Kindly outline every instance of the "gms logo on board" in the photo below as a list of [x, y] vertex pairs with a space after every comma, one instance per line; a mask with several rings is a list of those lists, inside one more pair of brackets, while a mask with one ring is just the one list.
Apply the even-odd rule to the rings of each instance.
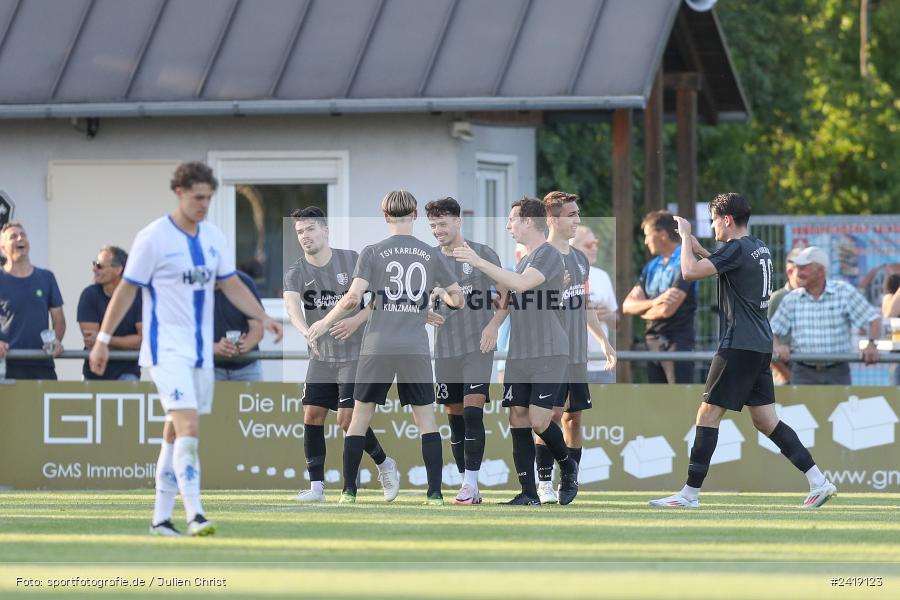
[[158, 394], [118, 392], [107, 393], [75, 392], [71, 393], [43, 393], [43, 443], [50, 445], [102, 445], [104, 433], [114, 434], [120, 431], [132, 439], [137, 445], [161, 444], [161, 438], [151, 436], [148, 431], [151, 425], [158, 428], [166, 420]]

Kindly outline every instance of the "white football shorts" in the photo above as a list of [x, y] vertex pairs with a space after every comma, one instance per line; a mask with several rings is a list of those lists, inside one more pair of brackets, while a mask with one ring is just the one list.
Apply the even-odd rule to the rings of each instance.
[[214, 370], [210, 368], [196, 368], [181, 364], [167, 364], [150, 367], [150, 376], [156, 385], [163, 407], [167, 413], [174, 410], [193, 409], [202, 415], [210, 414], [212, 409], [214, 385]]

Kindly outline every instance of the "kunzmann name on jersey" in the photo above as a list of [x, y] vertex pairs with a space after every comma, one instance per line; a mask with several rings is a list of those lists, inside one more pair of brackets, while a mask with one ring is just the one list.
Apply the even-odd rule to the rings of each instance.
[[412, 304], [385, 304], [382, 309], [386, 312], [418, 313], [421, 309], [417, 306]]

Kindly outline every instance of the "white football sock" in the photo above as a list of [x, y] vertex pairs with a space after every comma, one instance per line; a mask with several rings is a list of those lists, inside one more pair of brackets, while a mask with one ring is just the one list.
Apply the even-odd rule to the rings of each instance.
[[691, 500], [696, 500], [699, 498], [700, 488], [696, 488], [686, 485], [685, 485], [679, 493], [679, 495], [686, 499]]
[[826, 479], [824, 475], [820, 470], [816, 464], [810, 469], [805, 474], [807, 478], [811, 489], [813, 489], [822, 485], [823, 485]]
[[198, 453], [198, 439], [194, 437], [177, 437], [174, 446], [174, 466], [179, 488], [185, 508], [188, 522], [192, 521], [196, 515], [204, 513], [200, 502], [200, 465]]
[[324, 481], [311, 481], [310, 488], [313, 492], [322, 493], [324, 490]]
[[478, 477], [479, 471], [464, 470], [464, 475], [463, 484], [468, 485], [472, 487], [477, 490], [478, 488]]
[[173, 458], [174, 444], [162, 442], [155, 473], [155, 484], [156, 494], [152, 521], [154, 525], [170, 519], [173, 511], [178, 491], [178, 487], [173, 465]]

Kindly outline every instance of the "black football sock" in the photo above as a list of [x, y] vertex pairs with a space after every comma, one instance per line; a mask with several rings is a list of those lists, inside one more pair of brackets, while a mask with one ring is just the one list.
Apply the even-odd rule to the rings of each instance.
[[386, 459], [386, 455], [379, 442], [374, 432], [371, 427], [367, 429], [365, 439], [365, 452], [370, 455], [376, 464], [377, 465], [381, 465]]
[[441, 480], [443, 463], [442, 454], [442, 444], [439, 432], [432, 432], [421, 435], [422, 455], [425, 463], [428, 485], [427, 493], [429, 497], [433, 494], [441, 494]]
[[697, 426], [695, 439], [691, 451], [686, 485], [693, 488], [701, 488], [704, 480], [708, 472], [712, 456], [716, 448], [719, 431], [718, 428], [701, 426]]
[[484, 454], [485, 442], [485, 432], [483, 418], [483, 409], [474, 406], [464, 407], [465, 435], [464, 449], [465, 463], [465, 470], [474, 471], [480, 470]]
[[450, 439], [451, 449], [455, 462], [460, 473], [463, 473], [465, 469], [465, 460], [464, 443], [466, 435], [466, 423], [463, 415], [459, 415], [449, 414], [448, 418], [450, 429]]
[[309, 424], [304, 426], [304, 448], [310, 481], [316, 481], [323, 482], [324, 478], [326, 451], [326, 444], [324, 434], [324, 426], [320, 425], [311, 425]]
[[580, 447], [577, 448], [571, 447], [568, 448], [569, 456], [579, 463], [581, 462], [582, 452], [583, 449]]
[[347, 435], [344, 441], [343, 466], [344, 486], [344, 492], [355, 495], [357, 492], [357, 481], [360, 464], [365, 445], [366, 436], [357, 435], [351, 436]]
[[815, 464], [810, 452], [803, 446], [796, 433], [793, 429], [782, 421], [779, 422], [769, 436], [770, 440], [777, 445], [782, 454], [796, 467], [802, 472], [805, 473], [811, 469]]
[[538, 479], [542, 482], [548, 482], [552, 480], [552, 471], [554, 462], [554, 458], [553, 454], [547, 446], [543, 444], [535, 444], [536, 454], [536, 460]]
[[535, 460], [535, 446], [531, 428], [530, 427], [510, 428], [513, 445], [513, 457], [518, 478], [523, 492], [533, 498], [537, 498], [534, 464]]
[[560, 466], [561, 472], [569, 472], [574, 469], [575, 463], [570, 460], [568, 449], [565, 442], [563, 433], [561, 429], [555, 422], [551, 421], [546, 430], [538, 434], [544, 442]]

